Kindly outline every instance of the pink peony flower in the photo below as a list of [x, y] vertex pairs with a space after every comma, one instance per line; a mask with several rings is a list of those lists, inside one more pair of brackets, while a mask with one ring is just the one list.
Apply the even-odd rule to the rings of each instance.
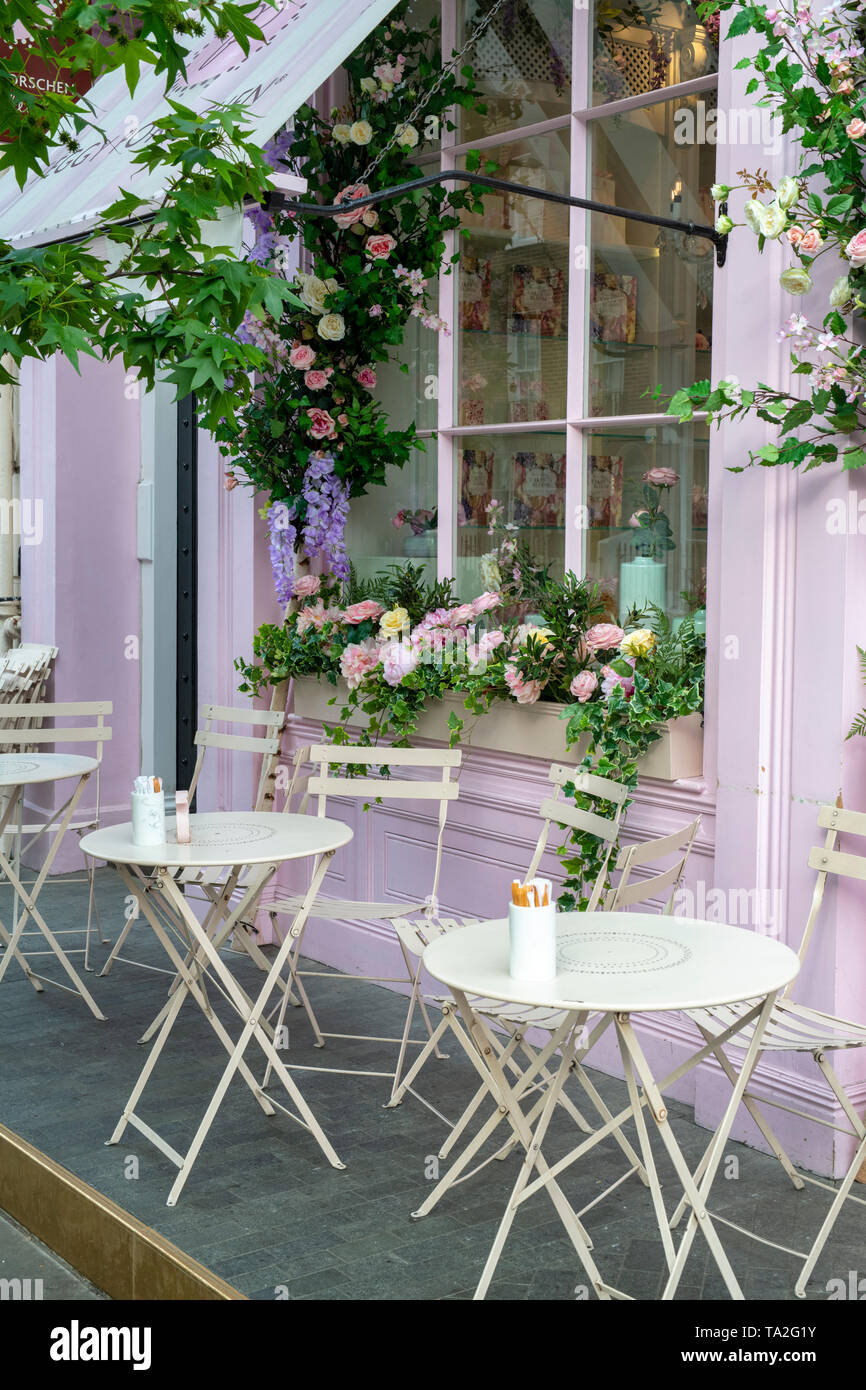
[[845, 247], [845, 254], [853, 266], [860, 268], [866, 264], [866, 227], [853, 236]]
[[479, 641], [478, 646], [482, 654], [486, 655], [493, 651], [506, 640], [504, 632], [500, 628], [483, 633]]
[[569, 688], [571, 694], [581, 703], [587, 703], [598, 686], [598, 677], [593, 671], [583, 670], [574, 677]]
[[369, 389], [373, 389], [377, 383], [377, 377], [375, 372], [372, 367], [368, 366], [359, 369], [356, 373], [356, 380], [363, 386]]
[[408, 643], [392, 642], [385, 647], [382, 659], [383, 671], [383, 677], [386, 683], [393, 687], [399, 685], [406, 675], [410, 674], [419, 665], [420, 656]]
[[323, 389], [327, 386], [330, 374], [327, 370], [314, 369], [306, 372], [304, 378], [305, 386], [311, 390], [318, 390]]
[[381, 604], [371, 599], [367, 599], [356, 603], [346, 608], [343, 614], [343, 620], [346, 624], [354, 626], [366, 620], [376, 621], [385, 610]]
[[467, 603], [456, 607], [450, 610], [447, 621], [448, 625], [452, 628], [464, 625], [469, 622], [476, 616], [471, 603]]
[[499, 593], [492, 591], [486, 591], [471, 602], [471, 617], [476, 618], [483, 613], [501, 605], [502, 601], [502, 597]]
[[[622, 687], [625, 696], [629, 698], [633, 695], [635, 687], [634, 678], [620, 675], [611, 667], [606, 665], [602, 669], [602, 674], [604, 678], [602, 682], [602, 692], [606, 699], [611, 694], [612, 690], [618, 686]], [[623, 657], [633, 668], [635, 664], [635, 658], [631, 657]]]
[[312, 627], [317, 631], [321, 631], [326, 622], [339, 622], [342, 618], [341, 610], [331, 607], [325, 608], [321, 598], [317, 598], [314, 604], [305, 606], [298, 612], [296, 622], [296, 629], [299, 634], [304, 632], [307, 628]]
[[308, 411], [311, 423], [308, 432], [315, 440], [335, 438], [336, 433], [335, 422], [329, 412], [312, 406]]
[[539, 699], [542, 689], [542, 685], [540, 681], [532, 679], [526, 679], [514, 666], [507, 666], [504, 673], [504, 678], [512, 696], [520, 704], [533, 704]]
[[293, 584], [293, 596], [297, 598], [304, 598], [313, 596], [319, 593], [321, 586], [321, 581], [319, 576], [315, 575], [306, 575], [297, 578]]
[[[337, 203], [350, 202], [368, 197], [370, 193], [369, 187], [364, 183], [348, 186], [339, 193], [336, 200]], [[335, 215], [334, 220], [338, 227], [345, 229], [350, 227], [362, 219], [365, 209], [361, 208], [354, 208], [344, 213]]]
[[231, 471], [227, 471], [224, 476], [224, 486], [225, 490], [230, 492], [238, 486], [238, 480]]
[[291, 350], [289, 354], [289, 361], [292, 366], [299, 370], [305, 370], [312, 366], [316, 358], [316, 353], [311, 347], [305, 344], [296, 344]]
[[655, 467], [647, 471], [643, 476], [642, 480], [656, 487], [673, 487], [679, 480], [679, 475], [674, 469], [666, 467]]
[[381, 657], [380, 649], [375, 640], [369, 638], [362, 643], [355, 643], [347, 645], [340, 657], [340, 671], [350, 689], [355, 689], [369, 672], [379, 665]]
[[591, 653], [612, 649], [619, 646], [625, 635], [624, 630], [615, 624], [607, 623], [602, 623], [595, 625], [587, 631], [584, 638], [586, 646]]
[[852, 139], [861, 139], [866, 133], [866, 121], [858, 117], [854, 117], [845, 128], [847, 135]]
[[803, 253], [810, 254], [817, 250], [822, 244], [823, 240], [820, 234], [816, 228], [813, 227], [804, 233], [799, 242], [798, 250]]
[[395, 238], [389, 234], [377, 234], [369, 236], [365, 244], [366, 253], [373, 259], [386, 259], [396, 247], [397, 243]]

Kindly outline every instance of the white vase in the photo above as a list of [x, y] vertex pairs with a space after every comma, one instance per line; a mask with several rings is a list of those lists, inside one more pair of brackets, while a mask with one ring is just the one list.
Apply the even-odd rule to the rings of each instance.
[[404, 541], [404, 554], [408, 557], [418, 558], [436, 556], [437, 532], [431, 529], [419, 534], [410, 534]]
[[666, 594], [666, 561], [658, 561], [648, 556], [637, 556], [633, 560], [622, 563], [620, 568], [619, 607], [620, 622], [624, 621], [628, 613], [633, 609], [644, 609], [652, 604], [664, 609]]

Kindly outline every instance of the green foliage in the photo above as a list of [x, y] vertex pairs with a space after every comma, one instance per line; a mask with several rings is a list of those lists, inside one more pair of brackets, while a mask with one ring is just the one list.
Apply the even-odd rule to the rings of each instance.
[[[752, 414], [776, 428], [777, 438], [730, 467], [736, 473], [749, 466], [802, 468], [805, 472], [829, 462], [849, 471], [866, 466], [866, 452], [860, 437], [866, 425], [866, 373], [862, 352], [862, 332], [847, 328], [846, 319], [866, 314], [866, 266], [859, 255], [848, 253], [849, 242], [864, 231], [863, 209], [866, 198], [866, 143], [858, 130], [866, 109], [866, 65], [862, 6], [858, 0], [845, 0], [823, 11], [776, 9], [738, 0], [712, 0], [698, 7], [704, 18], [721, 13], [731, 15], [727, 37], [758, 36], [736, 67], [753, 70], [747, 90], [756, 94], [756, 104], [771, 107], [781, 132], [793, 135], [795, 168], [775, 189], [764, 172], [737, 171], [750, 204], [773, 208], [778, 216], [772, 226], [759, 219], [758, 252], [773, 238], [789, 243], [795, 264], [782, 274], [781, 285], [793, 295], [811, 294], [810, 268], [819, 256], [839, 254], [841, 261], [826, 313], [817, 325], [794, 313], [785, 334], [791, 341], [792, 368], [805, 390], [794, 395], [764, 383], [745, 390], [734, 379], [699, 382], [675, 392], [668, 400], [667, 413], [685, 422], [703, 410], [715, 424]], [[656, 387], [655, 399], [668, 398]]]
[[[245, 125], [241, 106], [216, 107], [201, 115], [172, 100], [169, 115], [154, 123], [132, 162], [161, 174], [164, 192], [152, 217], [147, 202], [124, 190], [94, 231], [77, 241], [21, 251], [0, 240], [0, 352], [11, 358], [11, 369], [0, 365], [0, 382], [15, 381], [22, 360], [64, 354], [78, 371], [80, 354], [110, 360], [118, 358], [150, 388], [159, 374], [175, 384], [179, 395], [196, 390], [203, 422], [213, 428], [224, 418], [227, 432], [237, 428], [235, 411], [252, 397], [254, 375], [267, 364], [260, 347], [239, 341], [235, 333], [247, 315], [277, 314], [293, 297], [287, 283], [260, 266], [238, 261], [230, 247], [209, 244], [209, 229], [224, 212], [265, 196], [271, 172]], [[49, 61], [60, 51], [64, 68], [100, 74], [123, 66], [130, 91], [134, 92], [143, 65], [151, 67], [169, 87], [185, 70], [186, 40], [212, 27], [222, 37], [234, 36], [244, 51], [261, 32], [248, 16], [257, 6], [207, 2], [191, 8], [171, 0], [134, 0], [110, 5], [73, 0], [56, 10], [34, 0], [9, 0], [0, 14], [0, 40], [11, 41], [16, 23], [25, 27], [33, 41], [31, 50]], [[89, 102], [61, 93], [33, 93], [13, 85], [23, 59], [15, 51], [0, 61], [0, 126], [13, 137], [0, 146], [0, 168], [12, 168], [19, 183], [43, 172], [50, 154], [64, 146], [74, 154], [83, 136], [105, 135]]]
[[[854, 719], [846, 737], [846, 740], [856, 736], [866, 737], [866, 707]], [[858, 646], [857, 648], [860, 664], [860, 668], [862, 679], [866, 684], [866, 651]]]

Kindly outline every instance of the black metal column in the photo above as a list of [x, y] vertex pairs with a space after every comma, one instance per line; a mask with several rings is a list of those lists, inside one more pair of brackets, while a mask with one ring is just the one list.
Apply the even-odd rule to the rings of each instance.
[[197, 487], [198, 466], [196, 402], [193, 394], [178, 402], [177, 455], [177, 683], [176, 706], [176, 786], [181, 789], [189, 788], [195, 761], [194, 737], [197, 726]]

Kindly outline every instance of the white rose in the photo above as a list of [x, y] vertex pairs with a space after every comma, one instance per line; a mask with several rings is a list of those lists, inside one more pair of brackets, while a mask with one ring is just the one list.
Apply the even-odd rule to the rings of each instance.
[[350, 141], [350, 128], [348, 124], [340, 123], [334, 126], [332, 132], [334, 139], [343, 146]]
[[728, 185], [714, 183], [711, 187], [710, 191], [712, 199], [716, 202], [721, 202], [726, 201], [730, 193], [730, 189]]
[[746, 224], [757, 234], [761, 229], [761, 217], [764, 211], [764, 206], [759, 200], [752, 198], [744, 205], [743, 211]]
[[417, 130], [413, 125], [407, 123], [399, 126], [396, 133], [399, 145], [406, 148], [414, 148], [419, 143], [419, 134]]
[[842, 275], [835, 280], [830, 292], [829, 301], [831, 308], [838, 310], [850, 309], [853, 297], [853, 293], [847, 275]]
[[775, 201], [762, 208], [760, 219], [760, 232], [766, 237], [773, 239], [779, 236], [785, 228], [787, 221], [786, 211]]
[[325, 301], [332, 288], [337, 288], [335, 280], [327, 283], [315, 276], [299, 273], [297, 278], [300, 285], [300, 297], [303, 303], [315, 314], [323, 314], [325, 310]]
[[360, 120], [353, 123], [350, 128], [349, 135], [352, 142], [358, 145], [365, 146], [369, 143], [372, 138], [373, 133], [372, 126], [365, 120]]
[[734, 224], [731, 218], [726, 215], [720, 215], [715, 222], [715, 231], [721, 235], [727, 235], [733, 230]]
[[345, 323], [343, 317], [336, 313], [327, 313], [320, 318], [317, 328], [319, 336], [329, 341], [340, 341], [345, 335]]
[[795, 203], [799, 195], [799, 184], [796, 178], [786, 176], [781, 179], [778, 185], [776, 193], [776, 200], [781, 208], [787, 209]]
[[369, 94], [374, 93], [377, 89], [378, 84], [374, 77], [363, 77], [360, 82], [360, 86], [363, 91]]

